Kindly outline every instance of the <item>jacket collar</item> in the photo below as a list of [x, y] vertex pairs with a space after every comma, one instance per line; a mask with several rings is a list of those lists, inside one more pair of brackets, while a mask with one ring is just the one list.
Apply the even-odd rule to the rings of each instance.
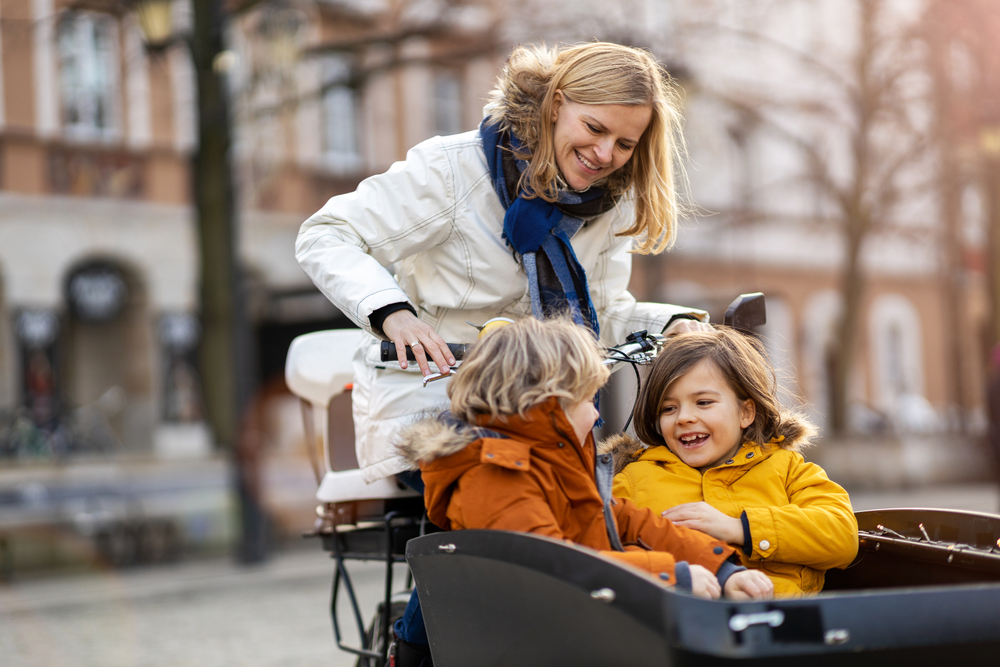
[[[762, 446], [751, 441], [747, 441], [743, 443], [732, 458], [713, 469], [745, 466], [750, 467], [770, 457], [780, 446], [778, 440], [772, 440], [768, 445]], [[685, 465], [680, 458], [665, 446], [656, 446], [646, 449], [637, 460], [668, 464]]]
[[[551, 397], [526, 411], [524, 415], [507, 415], [495, 417], [488, 415], [481, 415], [476, 421], [476, 425], [491, 429], [527, 444], [531, 447], [553, 445], [559, 441], [579, 447], [573, 427], [557, 398]], [[504, 443], [508, 441], [493, 440], [497, 443]], [[590, 435], [585, 445], [593, 439]]]

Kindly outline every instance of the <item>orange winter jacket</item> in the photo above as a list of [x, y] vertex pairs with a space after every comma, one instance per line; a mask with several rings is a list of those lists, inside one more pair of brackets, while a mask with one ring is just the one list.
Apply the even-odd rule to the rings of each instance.
[[486, 415], [477, 424], [508, 437], [504, 438], [483, 437], [430, 418], [403, 430], [398, 448], [404, 457], [420, 466], [425, 487], [425, 501], [430, 521], [445, 529], [494, 529], [533, 533], [577, 543], [649, 572], [656, 579], [671, 586], [675, 580], [675, 562], [703, 565], [715, 574], [734, 551], [731, 547], [698, 531], [681, 527], [624, 499], [610, 499], [613, 523], [625, 551], [612, 550], [603, 502], [595, 482], [595, 443], [590, 435], [583, 446], [577, 445], [573, 429], [555, 397], [530, 409], [524, 417], [512, 416], [490, 420]]

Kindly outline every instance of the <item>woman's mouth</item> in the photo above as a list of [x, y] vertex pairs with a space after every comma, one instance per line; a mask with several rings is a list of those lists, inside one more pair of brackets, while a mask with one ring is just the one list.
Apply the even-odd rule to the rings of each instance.
[[585, 170], [592, 172], [596, 174], [600, 172], [601, 168], [595, 165], [577, 151], [575, 151], [575, 154], [579, 163], [583, 166]]

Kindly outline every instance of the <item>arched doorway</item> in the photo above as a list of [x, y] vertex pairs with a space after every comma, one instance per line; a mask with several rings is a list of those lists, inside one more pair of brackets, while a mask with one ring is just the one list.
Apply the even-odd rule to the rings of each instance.
[[918, 310], [909, 299], [899, 294], [883, 294], [876, 299], [871, 308], [869, 318], [869, 334], [871, 342], [871, 364], [874, 371], [874, 402], [880, 411], [890, 417], [895, 428], [905, 432], [933, 430], [939, 426], [939, 417], [926, 398], [924, 380], [922, 328]]
[[79, 421], [91, 430], [94, 448], [105, 449], [111, 446], [129, 452], [147, 452], [151, 450], [153, 430], [156, 419], [153, 383], [154, 333], [144, 285], [135, 272], [114, 259], [94, 258], [76, 264], [67, 273], [64, 284], [64, 294], [67, 306], [66, 327], [62, 338], [65, 397], [69, 408], [78, 411]]
[[833, 338], [835, 324], [842, 310], [840, 295], [832, 290], [823, 290], [810, 295], [803, 309], [801, 329], [801, 343], [802, 374], [800, 385], [804, 390], [807, 403], [805, 410], [813, 422], [822, 430], [827, 426], [827, 417], [830, 407], [830, 384], [829, 351]]

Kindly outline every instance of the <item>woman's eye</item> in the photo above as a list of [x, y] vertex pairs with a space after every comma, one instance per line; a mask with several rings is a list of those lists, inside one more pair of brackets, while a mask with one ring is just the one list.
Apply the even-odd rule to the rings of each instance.
[[599, 132], [598, 128], [588, 123], [585, 123], [585, 124], [589, 131], [595, 134], [598, 134]]
[[620, 142], [619, 146], [623, 151], [627, 152], [632, 151], [634, 147], [632, 145], [626, 144], [621, 144]]
[[699, 400], [697, 404], [700, 406], [706, 406], [710, 405], [714, 402], [710, 400], [705, 399], [707, 400]]

